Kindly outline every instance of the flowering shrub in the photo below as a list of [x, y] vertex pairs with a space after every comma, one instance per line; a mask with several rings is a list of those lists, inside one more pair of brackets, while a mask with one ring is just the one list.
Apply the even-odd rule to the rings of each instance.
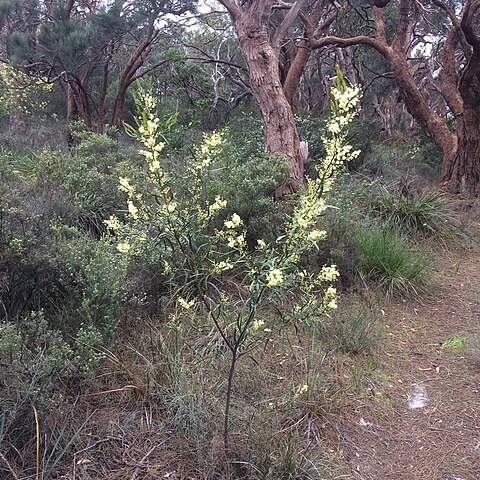
[[38, 78], [30, 76], [11, 66], [2, 63], [0, 66], [0, 82], [4, 88], [0, 89], [0, 106], [10, 108], [12, 103], [25, 114], [35, 114], [44, 113], [47, 107], [47, 103], [45, 99], [45, 95], [52, 91], [52, 85], [47, 82], [45, 78]]
[[[163, 270], [176, 297], [178, 319], [191, 319], [192, 312], [214, 326], [231, 354], [230, 374], [228, 379], [224, 437], [226, 448], [228, 444], [228, 413], [236, 362], [263, 338], [272, 334], [276, 321], [264, 312], [278, 311], [283, 320], [311, 322], [319, 320], [324, 312], [336, 308], [336, 291], [332, 284], [338, 275], [335, 265], [324, 266], [319, 273], [305, 271], [300, 261], [327, 233], [317, 228], [318, 220], [327, 207], [324, 200], [345, 162], [360, 154], [346, 143], [348, 123], [356, 116], [359, 88], [348, 88], [341, 75], [333, 91], [332, 114], [323, 142], [327, 155], [318, 166], [316, 178], [308, 178], [305, 189], [301, 192], [290, 215], [286, 216], [282, 235], [272, 242], [259, 239], [255, 248], [247, 248], [244, 222], [236, 212], [228, 216], [219, 229], [219, 217], [228, 204], [228, 200], [218, 195], [212, 203], [206, 202], [205, 187], [213, 158], [221, 154], [223, 140], [218, 131], [204, 136], [202, 144], [194, 149], [194, 159], [185, 173], [189, 177], [190, 191], [188, 196], [178, 194], [171, 179], [162, 165], [162, 156], [166, 142], [161, 123], [155, 113], [155, 100], [149, 92], [140, 91], [139, 97], [141, 109], [136, 128], [130, 127], [129, 132], [143, 145], [141, 153], [145, 158], [148, 172], [146, 184], [138, 184], [125, 177], [120, 178], [119, 188], [127, 195], [127, 208], [130, 222], [124, 226], [115, 215], [106, 222], [108, 229], [115, 233], [116, 249], [129, 257], [145, 255], [152, 256], [163, 265]], [[286, 305], [285, 297], [294, 299]]]

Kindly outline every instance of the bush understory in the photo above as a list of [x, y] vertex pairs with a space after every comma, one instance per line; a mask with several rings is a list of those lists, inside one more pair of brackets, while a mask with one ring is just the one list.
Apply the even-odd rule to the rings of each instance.
[[[74, 474], [80, 479], [155, 478], [309, 479], [334, 478], [338, 471], [335, 458], [329, 453], [325, 419], [347, 407], [352, 398], [358, 398], [375, 372], [372, 368], [381, 331], [377, 304], [389, 297], [410, 298], [429, 290], [428, 277], [434, 258], [421, 246], [446, 245], [455, 234], [448, 201], [425, 181], [437, 167], [429, 159], [414, 172], [405, 172], [405, 144], [396, 142], [373, 145], [355, 171], [344, 175], [326, 200], [332, 207], [321, 216], [317, 227], [328, 232], [302, 259], [303, 266], [321, 271], [323, 265], [336, 264], [341, 274], [336, 286], [341, 293], [338, 310], [321, 315], [321, 321], [294, 326], [278, 313], [274, 298], [261, 308], [260, 339], [251, 355], [246, 355], [237, 368], [230, 414], [230, 451], [224, 452], [223, 419], [230, 356], [219, 332], [186, 311], [176, 321], [176, 303], [186, 290], [173, 289], [163, 259], [152, 247], [128, 262], [120, 247], [123, 233], [109, 232], [105, 223], [113, 216], [125, 224], [132, 213], [129, 193], [117, 187], [120, 176], [140, 185], [148, 185], [148, 174], [136, 147], [110, 133], [102, 135], [80, 133], [79, 143], [72, 152], [52, 147], [34, 148], [12, 144], [0, 151], [0, 364], [2, 371], [0, 390], [0, 477], [53, 479]], [[245, 229], [245, 249], [252, 251], [259, 240], [274, 244], [282, 231], [282, 217], [292, 214], [293, 201], [273, 202], [275, 188], [285, 180], [285, 163], [262, 157], [257, 125], [243, 125], [248, 143], [242, 144], [239, 136], [227, 128], [222, 134], [226, 144], [219, 157], [214, 157], [202, 191], [203, 206], [214, 204], [220, 196], [229, 200], [211, 226], [218, 230], [238, 213]], [[167, 167], [181, 202], [193, 192], [185, 172], [193, 160], [184, 154], [188, 146], [166, 144]], [[237, 281], [238, 269], [234, 268], [223, 286], [227, 295], [242, 297], [245, 288]], [[284, 298], [284, 310], [297, 300], [294, 294]], [[275, 323], [275, 335], [264, 323]], [[428, 151], [416, 148], [416, 156]], [[398, 169], [390, 158], [398, 158]]]

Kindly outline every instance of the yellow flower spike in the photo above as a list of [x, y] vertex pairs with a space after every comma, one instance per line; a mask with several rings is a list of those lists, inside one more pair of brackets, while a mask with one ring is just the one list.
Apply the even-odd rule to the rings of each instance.
[[130, 185], [129, 180], [127, 177], [119, 177], [119, 186], [118, 188], [122, 191], [126, 192], [127, 193], [134, 192], [134, 188]]
[[125, 254], [129, 252], [131, 248], [130, 244], [126, 242], [122, 242], [124, 243], [119, 243], [116, 248], [120, 253], [124, 253]]
[[266, 278], [267, 286], [271, 288], [274, 287], [281, 285], [284, 283], [284, 275], [282, 271], [278, 268], [272, 268], [266, 276]]
[[133, 218], [133, 219], [137, 219], [138, 217], [138, 209], [135, 205], [130, 199], [127, 203], [129, 216]]
[[224, 224], [227, 229], [234, 229], [241, 225], [243, 222], [239, 215], [235, 213], [234, 213], [231, 218], [230, 220], [226, 220]]
[[104, 221], [104, 223], [108, 229], [112, 231], [116, 231], [121, 229], [122, 225], [119, 220], [115, 215], [111, 215], [108, 219]]
[[182, 308], [186, 310], [190, 310], [195, 304], [195, 302], [194, 300], [188, 301], [181, 297], [179, 297], [177, 301], [177, 302]]

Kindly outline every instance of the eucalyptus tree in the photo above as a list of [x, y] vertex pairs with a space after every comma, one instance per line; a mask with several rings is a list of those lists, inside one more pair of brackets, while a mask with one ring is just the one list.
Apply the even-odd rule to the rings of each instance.
[[[366, 26], [365, 33], [351, 37], [326, 36], [317, 40], [311, 48], [319, 48], [329, 45], [344, 47], [362, 44], [375, 49], [388, 61], [396, 84], [409, 112], [429, 134], [442, 153], [443, 161], [443, 180], [454, 193], [463, 191], [471, 197], [480, 196], [480, 0], [453, 1], [433, 0], [424, 4], [418, 0], [372, 0], [371, 5], [372, 19]], [[440, 82], [439, 89], [448, 105], [456, 126], [455, 132], [451, 131], [445, 117], [437, 113], [430, 103], [428, 97], [414, 79], [420, 65], [419, 58], [415, 59], [414, 49], [418, 44], [415, 34], [427, 23], [429, 29], [439, 17], [443, 19], [443, 29], [433, 32], [438, 48], [440, 70], [437, 76]], [[396, 27], [393, 33], [387, 29], [385, 20], [387, 11], [396, 18]]]
[[[266, 155], [280, 154], [285, 157], [288, 163], [289, 185], [278, 190], [277, 194], [281, 195], [299, 190], [303, 184], [304, 164], [306, 153], [301, 143], [295, 124], [292, 105], [298, 91], [298, 84], [308, 61], [309, 39], [323, 34], [333, 21], [337, 7], [327, 0], [279, 2], [272, 0], [219, 0], [229, 13], [249, 74], [249, 83], [251, 91], [260, 109], [263, 119]], [[283, 71], [280, 67], [282, 53], [287, 47], [291, 53], [288, 68]], [[295, 35], [303, 30], [307, 34], [304, 40], [297, 41]]]
[[[147, 72], [163, 64], [152, 65], [147, 62], [157, 41], [163, 35], [168, 35], [177, 17], [195, 10], [195, 0], [109, 0], [101, 2], [94, 0], [69, 0], [65, 2], [58, 0], [10, 0], [12, 4], [21, 4], [26, 12], [18, 21], [19, 27], [7, 37], [6, 46], [13, 64], [34, 76], [40, 76], [50, 82], [59, 82], [66, 87], [67, 107], [67, 117], [69, 121], [79, 117], [88, 128], [93, 128], [96, 119], [97, 128], [100, 132], [107, 118], [108, 99], [111, 103], [109, 121], [110, 125], [121, 126], [127, 90], [135, 81]], [[10, 18], [18, 17], [18, 9], [12, 8], [9, 13]], [[35, 29], [30, 26], [35, 19]]]

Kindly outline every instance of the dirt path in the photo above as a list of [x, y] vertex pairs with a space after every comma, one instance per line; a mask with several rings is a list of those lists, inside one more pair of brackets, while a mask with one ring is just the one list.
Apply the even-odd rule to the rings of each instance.
[[[338, 447], [350, 471], [344, 478], [372, 480], [480, 480], [480, 352], [474, 357], [465, 339], [480, 338], [480, 248], [443, 254], [434, 279], [437, 285], [433, 296], [418, 303], [391, 305], [385, 309], [383, 319], [386, 339], [380, 349], [371, 385], [367, 386], [368, 395], [357, 403], [352, 414], [342, 420], [337, 427]], [[426, 393], [428, 400], [424, 407], [409, 409], [409, 399], [416, 387]]]

